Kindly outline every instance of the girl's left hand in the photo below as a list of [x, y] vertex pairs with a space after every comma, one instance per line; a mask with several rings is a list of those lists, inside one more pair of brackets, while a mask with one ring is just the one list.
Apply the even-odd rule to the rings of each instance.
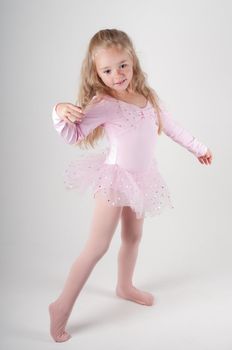
[[213, 157], [211, 152], [208, 148], [207, 151], [205, 154], [205, 155], [198, 157], [197, 157], [199, 161], [203, 164], [211, 164], [212, 160], [212, 156]]

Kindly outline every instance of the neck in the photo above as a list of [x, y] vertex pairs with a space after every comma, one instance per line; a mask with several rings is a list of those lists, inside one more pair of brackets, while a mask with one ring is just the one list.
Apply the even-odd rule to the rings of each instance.
[[124, 99], [126, 99], [129, 95], [133, 94], [133, 91], [132, 91], [128, 89], [123, 90], [125, 91], [118, 92], [114, 91], [112, 92], [115, 98]]

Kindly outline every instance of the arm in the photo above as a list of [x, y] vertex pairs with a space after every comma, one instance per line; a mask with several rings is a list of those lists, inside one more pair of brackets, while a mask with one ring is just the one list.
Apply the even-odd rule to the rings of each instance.
[[53, 108], [52, 113], [52, 118], [53, 124], [55, 129], [58, 133], [65, 141], [65, 142], [69, 144], [73, 144], [77, 142], [78, 138], [78, 134], [77, 124], [75, 123], [70, 123], [70, 124], [59, 117], [56, 111], [56, 107], [57, 105], [56, 104]]
[[70, 144], [74, 144], [82, 140], [89, 134], [97, 127], [101, 125], [106, 121], [109, 109], [108, 102], [104, 100], [102, 100], [99, 102], [89, 105], [84, 112], [85, 116], [81, 122], [77, 122], [69, 123], [59, 117], [56, 111], [56, 104], [53, 108], [52, 113], [52, 118], [54, 126], [59, 135], [64, 139], [66, 143]]
[[163, 125], [163, 130], [165, 134], [171, 138], [176, 142], [198, 157], [205, 155], [207, 151], [207, 146], [202, 143], [195, 137], [189, 132], [174, 120], [173, 120], [168, 112], [162, 106], [161, 111], [161, 118]]

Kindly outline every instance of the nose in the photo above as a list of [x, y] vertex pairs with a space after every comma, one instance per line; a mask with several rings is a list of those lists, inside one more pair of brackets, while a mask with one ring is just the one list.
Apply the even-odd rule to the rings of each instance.
[[120, 69], [116, 69], [115, 72], [115, 79], [119, 78], [119, 80], [122, 76], [123, 78], [123, 74]]

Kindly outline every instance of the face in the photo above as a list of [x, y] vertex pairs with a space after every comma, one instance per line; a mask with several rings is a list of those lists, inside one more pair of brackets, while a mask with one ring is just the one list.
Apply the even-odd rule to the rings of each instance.
[[105, 85], [113, 90], [112, 92], [119, 95], [121, 93], [126, 90], [132, 78], [133, 74], [133, 62], [130, 55], [124, 50], [114, 47], [110, 47], [112, 48], [100, 49], [96, 52], [95, 59], [96, 69], [99, 76]]

